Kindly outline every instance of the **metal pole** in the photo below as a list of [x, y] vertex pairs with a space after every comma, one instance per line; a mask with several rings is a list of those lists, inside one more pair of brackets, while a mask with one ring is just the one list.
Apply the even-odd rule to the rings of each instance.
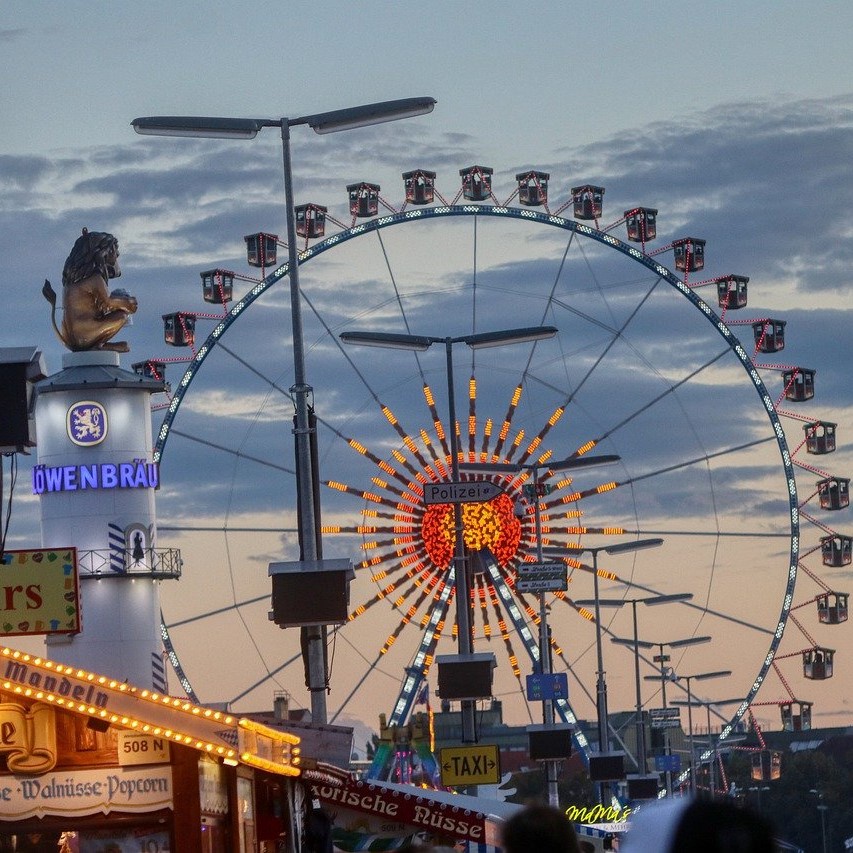
[[[458, 649], [460, 655], [470, 655], [473, 650], [471, 631], [470, 597], [465, 553], [463, 517], [461, 504], [454, 503], [455, 548], [454, 557], [456, 608], [456, 618], [458, 630]], [[454, 387], [452, 353], [453, 339], [448, 336], [445, 341], [447, 369], [450, 443], [452, 476], [454, 481], [459, 481], [458, 441], [456, 430], [455, 396]], [[472, 700], [462, 700], [461, 705], [462, 729], [462, 743], [476, 743], [474, 703]]]
[[[297, 486], [299, 493], [299, 527], [302, 556], [303, 561], [317, 561], [318, 550], [314, 493], [314, 473], [311, 461], [309, 411], [309, 399], [313, 390], [306, 380], [297, 248], [296, 241], [289, 121], [282, 117], [281, 123], [286, 211], [286, 223], [288, 250], [288, 275], [290, 287], [294, 366], [294, 384], [291, 388], [295, 409], [295, 437], [297, 464]], [[312, 721], [321, 724], [327, 723], [325, 654], [324, 656], [325, 630], [319, 626], [307, 627], [308, 649], [308, 674]]]
[[711, 731], [711, 724], [710, 703], [706, 703], [707, 720], [710, 756], [709, 775], [709, 786], [711, 799], [714, 799], [715, 785], [716, 743], [714, 743]]
[[[543, 675], [552, 673], [550, 649], [550, 640], [547, 622], [546, 591], [539, 591], [539, 637], [540, 671]], [[540, 505], [539, 496], [539, 468], [535, 465], [531, 467], [533, 473], [535, 502], [535, 530], [537, 554], [537, 562], [541, 563], [543, 559], [542, 547]], [[557, 778], [558, 762], [554, 760], [549, 760], [545, 764], [549, 806], [559, 807], [558, 782]], [[543, 700], [543, 723], [547, 726], [552, 726], [554, 722], [554, 708], [552, 700]]]
[[635, 675], [636, 699], [636, 731], [638, 755], [638, 772], [644, 775], [647, 771], [646, 760], [645, 737], [645, 727], [642, 710], [639, 645], [637, 611], [637, 599], [631, 601], [633, 618]]
[[[664, 727], [664, 753], [667, 759], [667, 769], [665, 773], [667, 797], [672, 798], [672, 774], [669, 768], [670, 745], [669, 732], [669, 727]], [[667, 708], [665, 663], [663, 649], [666, 644], [659, 642], [660, 658], [661, 686], [662, 690], [662, 699], [663, 709]]]
[[696, 776], [694, 742], [693, 734], [692, 711], [692, 699], [691, 686], [692, 676], [686, 677], [687, 685], [688, 707], [689, 746], [690, 754], [690, 777], [691, 793], [695, 795], [696, 789]]
[[[603, 660], [600, 613], [598, 573], [597, 566], [597, 549], [592, 549], [594, 580], [594, 594], [596, 629], [597, 666], [597, 703], [598, 725], [599, 753], [609, 752], [608, 714], [607, 709], [607, 691], [603, 666]], [[601, 803], [605, 801], [609, 787], [605, 782], [600, 785]]]

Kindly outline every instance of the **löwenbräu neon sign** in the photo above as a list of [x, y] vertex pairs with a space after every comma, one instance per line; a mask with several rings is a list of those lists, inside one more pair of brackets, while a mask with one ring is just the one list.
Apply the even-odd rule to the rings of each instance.
[[34, 494], [101, 489], [130, 488], [159, 488], [159, 464], [152, 462], [147, 462], [143, 459], [135, 459], [130, 462], [112, 463], [108, 462], [89, 464], [54, 466], [36, 465], [32, 471], [32, 486]]

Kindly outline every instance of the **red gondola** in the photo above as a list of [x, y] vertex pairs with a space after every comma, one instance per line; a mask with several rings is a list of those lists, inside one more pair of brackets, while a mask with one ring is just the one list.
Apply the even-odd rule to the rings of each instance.
[[751, 777], [753, 781], [771, 781], [779, 779], [781, 775], [782, 752], [764, 749], [752, 755], [752, 762]]
[[468, 200], [481, 201], [488, 199], [492, 192], [492, 182], [493, 168], [475, 165], [459, 171], [462, 181], [463, 197]]
[[193, 345], [195, 337], [194, 333], [195, 329], [196, 315], [183, 312], [176, 312], [169, 314], [162, 315], [164, 323], [164, 339], [167, 344], [178, 347]]
[[277, 235], [260, 232], [243, 237], [247, 245], [247, 261], [248, 265], [259, 268], [272, 266], [276, 264], [277, 254]]
[[674, 258], [676, 269], [683, 272], [692, 272], [702, 270], [704, 266], [705, 248], [706, 243], [704, 239], [688, 237], [673, 241]]
[[628, 240], [635, 242], [648, 242], [656, 238], [656, 225], [657, 209], [639, 207], [624, 213]]
[[793, 701], [781, 703], [780, 708], [783, 730], [788, 731], [803, 731], [811, 729], [811, 711], [813, 703], [791, 700]]
[[538, 171], [530, 171], [517, 174], [515, 179], [518, 183], [519, 202], [523, 205], [530, 206], [540, 206], [547, 203], [548, 183], [550, 177], [549, 173]]
[[830, 477], [825, 479], [818, 481], [817, 486], [818, 494], [821, 508], [829, 510], [840, 510], [849, 506], [849, 478]]
[[369, 217], [374, 216], [378, 213], [380, 185], [362, 182], [346, 186], [349, 197], [349, 206], [350, 214], [355, 217]]
[[234, 274], [231, 270], [214, 269], [200, 273], [203, 289], [203, 297], [206, 302], [217, 304], [226, 304], [232, 299]]
[[718, 302], [719, 307], [728, 310], [736, 310], [747, 305], [747, 285], [749, 278], [745, 276], [733, 275], [728, 275], [717, 280]]
[[817, 597], [817, 606], [819, 622], [823, 624], [839, 624], [848, 620], [848, 594], [833, 591], [829, 591]]
[[406, 204], [423, 205], [434, 202], [436, 172], [419, 169], [403, 173], [402, 175], [404, 182]]
[[134, 363], [131, 365], [134, 373], [148, 379], [152, 379], [161, 381], [165, 379], [165, 362], [156, 360], [146, 360], [148, 361]]
[[775, 319], [767, 319], [765, 320], [757, 321], [752, 324], [756, 349], [763, 353], [772, 353], [780, 351], [785, 348], [785, 331], [786, 321]]
[[839, 567], [850, 564], [853, 557], [853, 537], [840, 534], [825, 536], [820, 538], [822, 556], [824, 565], [834, 567]]
[[805, 678], [812, 680], [824, 680], [832, 677], [833, 673], [833, 661], [835, 650], [821, 647], [814, 648], [803, 651], [803, 674]]
[[819, 421], [815, 421], [804, 426], [807, 453], [818, 455], [830, 453], [836, 451], [836, 430], [837, 424], [829, 422]]
[[294, 208], [296, 222], [295, 229], [298, 236], [309, 238], [319, 238], [324, 236], [327, 211], [325, 206], [309, 203]]
[[785, 391], [785, 397], [788, 401], [795, 402], [801, 402], [810, 399], [814, 397], [814, 380], [816, 371], [812, 369], [798, 367], [793, 369], [783, 371], [783, 380]]
[[573, 202], [573, 214], [576, 219], [587, 220], [596, 220], [601, 217], [603, 210], [603, 196], [605, 192], [605, 187], [590, 185], [582, 185], [570, 189]]

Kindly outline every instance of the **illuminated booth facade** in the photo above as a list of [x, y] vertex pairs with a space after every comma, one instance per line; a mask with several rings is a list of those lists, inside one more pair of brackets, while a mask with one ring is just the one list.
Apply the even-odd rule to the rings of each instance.
[[0, 850], [60, 850], [64, 853], [167, 851], [174, 853], [263, 853], [300, 850], [305, 799], [299, 777], [299, 736], [100, 675], [7, 648], [0, 651]]

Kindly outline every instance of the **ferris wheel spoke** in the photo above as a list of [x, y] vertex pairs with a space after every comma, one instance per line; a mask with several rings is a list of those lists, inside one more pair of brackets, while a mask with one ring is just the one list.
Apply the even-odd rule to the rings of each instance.
[[302, 657], [301, 652], [292, 656], [286, 660], [275, 669], [267, 672], [266, 675], [231, 698], [230, 704], [234, 704], [250, 694], [270, 681], [275, 681], [277, 676], [290, 666], [297, 661], [301, 660]]
[[227, 454], [237, 459], [244, 459], [258, 464], [271, 470], [275, 470], [295, 476], [295, 470], [286, 466], [279, 465], [273, 462], [243, 452], [203, 438], [189, 434], [173, 428], [170, 434], [182, 437], [187, 440]]
[[259, 378], [272, 389], [278, 392], [284, 397], [293, 402], [293, 397], [290, 391], [281, 387], [273, 380], [260, 371], [247, 361], [238, 355], [224, 344], [220, 343], [217, 348], [225, 352], [254, 375]]
[[270, 597], [270, 592], [266, 594], [230, 604], [222, 607], [196, 614], [190, 617], [179, 620], [174, 620], [169, 623], [169, 627], [173, 629], [181, 627], [219, 615], [264, 601], [269, 601]]
[[708, 453], [676, 464], [635, 476], [623, 481], [618, 485], [627, 485], [689, 467], [697, 464], [706, 463], [711, 460], [729, 455], [764, 444], [775, 441], [775, 436], [768, 436], [753, 441], [729, 447], [712, 453]]

